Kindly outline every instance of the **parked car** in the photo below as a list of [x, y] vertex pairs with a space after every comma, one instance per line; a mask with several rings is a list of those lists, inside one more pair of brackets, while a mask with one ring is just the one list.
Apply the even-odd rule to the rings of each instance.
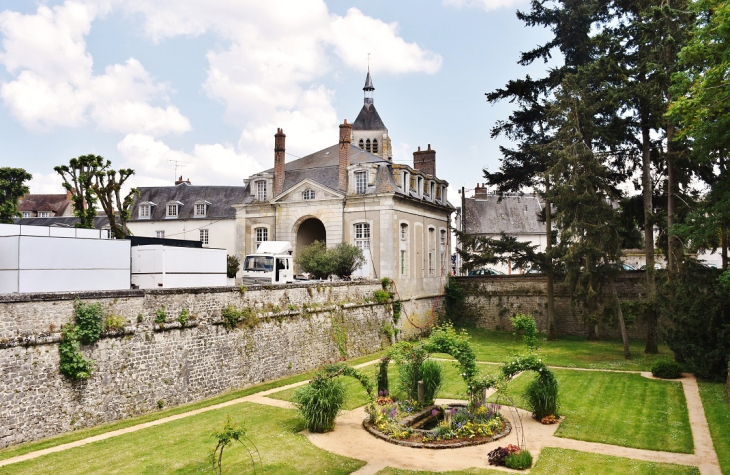
[[[655, 262], [654, 264], [654, 268], [658, 270], [662, 269], [662, 266], [658, 263]], [[642, 265], [639, 269], [640, 270], [646, 270], [646, 265]]]
[[504, 273], [495, 269], [489, 268], [483, 268], [479, 269], [475, 269], [469, 272], [467, 276], [477, 276], [498, 275], [503, 275]]
[[637, 270], [636, 267], [630, 265], [625, 263], [621, 263], [622, 270], [627, 271], [635, 271]]

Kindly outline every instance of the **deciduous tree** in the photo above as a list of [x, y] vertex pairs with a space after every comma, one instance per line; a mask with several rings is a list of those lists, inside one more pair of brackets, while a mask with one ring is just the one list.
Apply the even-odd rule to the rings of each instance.
[[12, 224], [14, 218], [21, 216], [18, 210], [18, 200], [30, 191], [25, 183], [32, 179], [32, 175], [28, 173], [24, 169], [20, 168], [0, 167], [0, 223]]

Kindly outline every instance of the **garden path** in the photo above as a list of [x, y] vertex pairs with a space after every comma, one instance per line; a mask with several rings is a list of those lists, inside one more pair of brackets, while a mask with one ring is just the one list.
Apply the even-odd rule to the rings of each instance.
[[[363, 407], [350, 411], [345, 411], [337, 420], [335, 431], [325, 434], [305, 433], [314, 445], [334, 453], [366, 461], [366, 465], [355, 473], [359, 475], [374, 474], [386, 467], [434, 471], [458, 470], [476, 467], [510, 471], [502, 467], [492, 467], [488, 466], [487, 453], [503, 443], [511, 443], [512, 434], [501, 440], [482, 445], [455, 449], [432, 450], [403, 447], [388, 443], [372, 436], [362, 429], [362, 421], [366, 415]], [[695, 450], [694, 454], [684, 454], [636, 449], [555, 437], [556, 425], [543, 425], [531, 418], [527, 412], [521, 410], [524, 428], [531, 452], [536, 461], [543, 447], [556, 447], [657, 462], [673, 463], [699, 467], [701, 475], [722, 475], [705, 416], [697, 383], [693, 375], [685, 373], [682, 382], [687, 403]], [[203, 408], [37, 451], [0, 461], [0, 467], [99, 441], [240, 403], [251, 402], [280, 407], [292, 407], [289, 402], [266, 397], [267, 395], [307, 384], [303, 381]], [[357, 365], [358, 369], [372, 364], [378, 360]], [[456, 401], [439, 399], [437, 403], [446, 404]], [[604, 371], [591, 369], [561, 368], [592, 371]], [[651, 373], [642, 372], [643, 376], [652, 378]]]

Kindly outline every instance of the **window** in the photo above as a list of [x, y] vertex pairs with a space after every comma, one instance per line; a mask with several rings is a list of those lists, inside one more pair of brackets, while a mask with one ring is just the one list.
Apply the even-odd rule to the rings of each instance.
[[156, 231], [156, 238], [165, 238], [165, 231], [163, 230], [158, 230], [160, 231]]
[[364, 146], [364, 141], [365, 140], [361, 139], [359, 141], [359, 148], [363, 149], [364, 151], [365, 144]]
[[201, 241], [203, 245], [208, 245], [209, 241], [209, 230], [207, 229], [200, 229], [200, 241]]
[[22, 215], [23, 218], [30, 218], [32, 213], [25, 211], [27, 212], [23, 212]]
[[262, 180], [263, 181], [257, 181], [256, 184], [256, 199], [260, 201], [265, 201], [266, 199], [266, 181]]
[[168, 204], [167, 207], [167, 217], [170, 218], [176, 218], [178, 215], [178, 204]]
[[366, 172], [355, 172], [356, 190], [356, 194], [365, 194], [367, 189], [367, 177]]
[[314, 190], [305, 190], [303, 193], [303, 199], [306, 200], [312, 200], [315, 198], [315, 194]]
[[433, 182], [431, 182], [430, 190], [430, 194], [429, 195], [433, 201], [435, 198], [435, 183]]
[[366, 142], [366, 146], [365, 150], [368, 152], [371, 152], [371, 143], [370, 139], [367, 139]]
[[50, 212], [46, 211], [39, 211], [38, 213], [38, 217], [45, 218], [50, 217]]
[[408, 231], [408, 225], [404, 223], [403, 222], [400, 226], [400, 238], [403, 242], [404, 241], [407, 239]]
[[363, 251], [363, 253], [369, 252], [370, 248], [370, 228], [369, 224], [365, 223], [356, 223], [355, 226], [355, 245]]
[[378, 152], [378, 143], [377, 139], [373, 139], [372, 148], [372, 153], [377, 154]]
[[404, 276], [406, 275], [407, 265], [407, 251], [401, 249], [400, 254], [400, 273], [403, 277]]
[[428, 271], [429, 275], [435, 275], [434, 247], [435, 231], [433, 228], [429, 228], [428, 237]]
[[150, 217], [150, 205], [148, 204], [141, 204], [139, 208], [139, 218], [142, 219], [149, 219]]
[[263, 227], [260, 227], [255, 229], [256, 245], [256, 249], [263, 242], [268, 241], [268, 229]]
[[441, 230], [440, 233], [440, 244], [443, 246], [447, 245], [446, 244], [446, 232], [445, 230]]
[[195, 217], [205, 217], [207, 212], [205, 203], [197, 203], [195, 206]]

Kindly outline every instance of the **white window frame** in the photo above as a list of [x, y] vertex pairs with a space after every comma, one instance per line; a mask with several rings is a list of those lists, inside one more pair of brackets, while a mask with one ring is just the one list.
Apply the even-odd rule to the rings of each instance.
[[354, 173], [355, 177], [355, 188], [356, 194], [366, 194], [367, 188], [367, 171], [358, 171]]
[[199, 229], [200, 240], [204, 246], [209, 244], [209, 230], [205, 228], [201, 229]]
[[255, 182], [256, 188], [256, 199], [259, 201], [266, 201], [267, 197], [267, 185], [266, 180], [259, 180]]
[[427, 240], [428, 246], [428, 274], [431, 276], [435, 275], [435, 227], [429, 227]]
[[23, 218], [28, 218], [32, 217], [32, 212], [25, 211], [21, 213]]
[[48, 211], [39, 211], [38, 213], [38, 217], [43, 218], [50, 217], [50, 212]]
[[207, 204], [205, 203], [197, 203], [195, 204], [194, 215], [196, 217], [206, 217], [207, 215]]
[[157, 230], [156, 233], [156, 238], [163, 239], [165, 238], [165, 231], [163, 230]]
[[316, 195], [314, 190], [310, 189], [306, 189], [302, 194], [303, 201], [304, 200], [314, 200]]
[[176, 219], [179, 215], [179, 205], [176, 203], [168, 203], [166, 206], [166, 218]]
[[268, 227], [258, 227], [254, 228], [253, 232], [255, 248], [254, 253], [258, 247], [261, 243], [269, 240], [268, 231]]
[[140, 219], [150, 219], [151, 215], [151, 208], [150, 204], [141, 204], [139, 208], [139, 212], [138, 217]]
[[402, 241], [406, 241], [408, 234], [408, 224], [406, 223], [401, 223], [400, 226], [400, 240]]

